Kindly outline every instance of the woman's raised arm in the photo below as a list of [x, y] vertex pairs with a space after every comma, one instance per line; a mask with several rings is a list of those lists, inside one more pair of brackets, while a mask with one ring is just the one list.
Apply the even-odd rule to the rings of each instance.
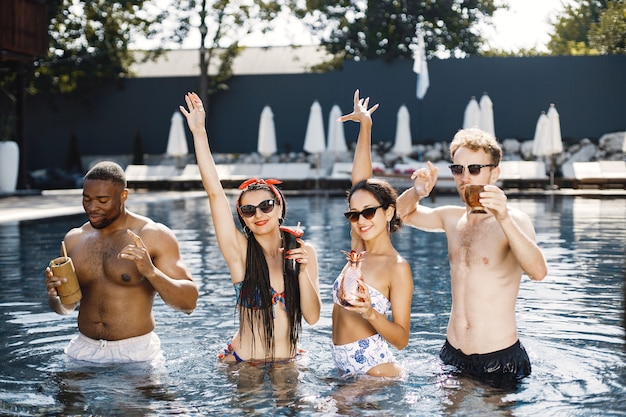
[[186, 118], [193, 137], [196, 157], [202, 180], [203, 186], [208, 195], [217, 241], [223, 256], [231, 269], [234, 262], [239, 261], [243, 262], [245, 256], [247, 241], [244, 235], [238, 229], [227, 198], [222, 187], [210, 149], [205, 124], [205, 114], [202, 101], [196, 93], [187, 93], [185, 98], [188, 110], [184, 106], [180, 106], [180, 110]]
[[372, 167], [371, 150], [371, 135], [372, 121], [371, 114], [380, 106], [377, 104], [368, 109], [369, 101], [369, 97], [364, 99], [359, 99], [359, 90], [357, 89], [354, 94], [354, 108], [352, 113], [340, 117], [339, 121], [343, 122], [350, 120], [360, 123], [360, 128], [354, 158], [352, 173], [352, 183], [353, 185], [361, 181], [372, 177], [373, 173]]

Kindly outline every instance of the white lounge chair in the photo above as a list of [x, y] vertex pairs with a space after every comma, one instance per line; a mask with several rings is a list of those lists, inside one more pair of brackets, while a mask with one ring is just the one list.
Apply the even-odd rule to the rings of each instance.
[[501, 161], [499, 165], [501, 170], [500, 176], [497, 184], [504, 188], [533, 188], [531, 187], [544, 188], [550, 179], [546, 172], [546, 167], [544, 161]]
[[333, 179], [346, 179], [351, 180], [351, 175], [353, 163], [351, 162], [334, 162], [330, 177]]
[[282, 177], [279, 177], [279, 179], [284, 180], [303, 180], [312, 178], [313, 174], [309, 163], [305, 162], [299, 163], [284, 163], [284, 172]]
[[266, 179], [270, 178], [281, 179], [281, 181], [284, 176], [285, 172], [285, 168], [284, 164], [280, 163], [263, 163], [261, 167], [260, 173], [257, 175], [261, 178]]
[[201, 177], [198, 165], [196, 164], [187, 164], [184, 168], [180, 175], [176, 176], [174, 180], [181, 181], [201, 181]]
[[574, 188], [619, 188], [626, 189], [626, 162], [622, 161], [594, 161], [590, 162], [572, 162], [574, 178], [573, 184]]
[[125, 173], [128, 186], [132, 188], [163, 188], [177, 176], [177, 168], [172, 165], [131, 165], [126, 166]]

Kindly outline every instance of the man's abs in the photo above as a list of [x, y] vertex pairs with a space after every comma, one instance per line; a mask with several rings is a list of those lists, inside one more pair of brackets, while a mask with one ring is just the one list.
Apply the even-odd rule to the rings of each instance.
[[490, 317], [473, 317], [470, 321], [465, 317], [454, 314], [451, 314], [447, 331], [447, 339], [455, 348], [460, 349], [466, 354], [483, 353], [490, 353], [510, 346], [518, 340], [518, 336], [516, 327], [515, 320]]

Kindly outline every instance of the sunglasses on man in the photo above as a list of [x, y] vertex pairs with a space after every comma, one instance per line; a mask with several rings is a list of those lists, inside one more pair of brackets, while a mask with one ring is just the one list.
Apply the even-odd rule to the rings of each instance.
[[482, 168], [487, 167], [496, 167], [496, 164], [471, 164], [465, 167], [466, 166], [456, 164], [448, 165], [453, 175], [462, 175], [466, 167], [471, 175], [475, 176], [480, 174]]

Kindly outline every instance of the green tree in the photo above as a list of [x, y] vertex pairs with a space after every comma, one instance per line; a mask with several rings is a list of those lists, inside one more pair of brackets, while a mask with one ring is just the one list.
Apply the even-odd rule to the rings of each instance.
[[[151, 38], [163, 33], [161, 24], [167, 16], [165, 12], [156, 9], [146, 12], [148, 1], [141, 0], [129, 1], [109, 1], [103, 0], [89, 1], [56, 0], [48, 2], [49, 18], [49, 47], [47, 55], [40, 58], [35, 69], [34, 80], [29, 92], [45, 91], [67, 93], [75, 90], [80, 83], [118, 80], [129, 76], [130, 66], [138, 59], [151, 59], [159, 55], [159, 49], [139, 58], [130, 50], [129, 45], [135, 38], [140, 36]], [[188, 21], [184, 21], [168, 35], [167, 39], [182, 39], [188, 29]]]
[[546, 56], [550, 54], [547, 52], [538, 50], [535, 46], [530, 48], [521, 48], [513, 50], [507, 50], [495, 48], [491, 48], [484, 51], [481, 55], [485, 57], [529, 57]]
[[[49, 21], [49, 52], [37, 61], [29, 90], [32, 95], [40, 91], [67, 93], [94, 83], [116, 81], [132, 76], [131, 67], [133, 63], [157, 59], [169, 47], [178, 47], [188, 34], [191, 28], [200, 25], [201, 5], [206, 3], [204, 20], [207, 34], [206, 57], [209, 64], [212, 59], [220, 58], [215, 67], [218, 71], [207, 86], [207, 93], [212, 94], [225, 87], [225, 83], [232, 75], [232, 66], [235, 58], [242, 50], [238, 43], [241, 38], [255, 30], [266, 30], [268, 22], [275, 18], [281, 7], [274, 2], [265, 2], [261, 0], [172, 0], [160, 2], [144, 0], [52, 0], [47, 2]], [[149, 51], [132, 51], [131, 46], [139, 40], [149, 40], [153, 46]], [[12, 74], [5, 74], [5, 81], [10, 81]]]
[[598, 22], [603, 11], [611, 1], [609, 0], [573, 0], [569, 3], [564, 5], [564, 10], [557, 18], [553, 25], [554, 31], [547, 46], [552, 55], [578, 55], [595, 54], [599, 53], [590, 45], [588, 35], [593, 24]]
[[416, 40], [416, 27], [420, 29], [425, 38], [428, 50], [447, 51], [456, 56], [480, 54], [480, 47], [484, 41], [475, 29], [477, 22], [489, 20], [496, 8], [493, 0], [472, 0], [468, 1], [456, 0], [434, 1], [424, 0], [330, 0], [308, 0], [305, 7], [294, 7], [297, 16], [306, 20], [313, 33], [322, 38], [322, 45], [340, 61], [344, 59], [383, 59], [390, 61], [400, 57], [411, 58], [412, 52], [411, 46]]
[[608, 2], [607, 7], [601, 14], [598, 22], [592, 24], [588, 34], [589, 46], [600, 54], [626, 54], [626, 3], [624, 0]]

